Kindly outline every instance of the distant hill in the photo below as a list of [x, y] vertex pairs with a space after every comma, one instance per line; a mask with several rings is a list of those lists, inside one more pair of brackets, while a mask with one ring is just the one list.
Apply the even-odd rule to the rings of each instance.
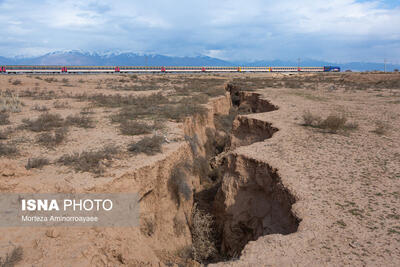
[[[134, 53], [108, 53], [106, 54], [77, 51], [61, 51], [50, 53], [36, 57], [18, 57], [12, 58], [0, 57], [0, 65], [63, 65], [100, 66], [104, 65], [111, 66], [166, 66], [297, 66], [298, 61], [267, 60], [247, 62], [231, 62], [206, 56], [188, 57], [178, 57], [159, 55], [142, 55]], [[325, 66], [327, 65], [340, 66], [342, 70], [365, 71], [379, 70], [383, 71], [384, 67], [383, 63], [364, 63], [360, 62], [342, 63], [334, 63], [309, 59], [303, 59], [299, 65], [306, 67], [309, 66]], [[386, 67], [387, 71], [392, 71], [395, 69], [400, 69], [400, 65], [388, 64]]]

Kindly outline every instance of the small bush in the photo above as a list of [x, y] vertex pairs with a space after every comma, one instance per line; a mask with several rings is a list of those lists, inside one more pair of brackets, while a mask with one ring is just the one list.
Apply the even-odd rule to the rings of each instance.
[[185, 168], [189, 168], [183, 164], [179, 164], [173, 168], [170, 177], [168, 181], [168, 187], [170, 194], [171, 192], [171, 197], [176, 203], [178, 207], [180, 206], [181, 202], [182, 199], [188, 201], [191, 197], [193, 192], [189, 184], [188, 183], [188, 177], [187, 177]]
[[128, 151], [129, 151], [135, 154], [144, 153], [148, 155], [154, 155], [161, 152], [162, 145], [164, 141], [164, 137], [158, 136], [159, 135], [154, 135], [151, 137], [145, 137], [139, 141], [128, 145]]
[[48, 131], [53, 129], [59, 127], [63, 126], [64, 122], [63, 118], [58, 114], [57, 114], [43, 113], [45, 114], [41, 114], [36, 120], [23, 119], [24, 126], [23, 127], [30, 130], [35, 132]]
[[120, 124], [120, 130], [122, 134], [127, 135], [135, 135], [146, 134], [150, 133], [154, 130], [158, 130], [163, 128], [163, 126], [162, 122], [158, 121], [154, 121], [153, 124], [148, 124], [143, 122], [133, 121], [127, 120], [129, 121], [125, 121]]
[[173, 220], [174, 230], [175, 234], [179, 237], [183, 235], [185, 231], [186, 227], [186, 222], [181, 219], [179, 219], [176, 215]]
[[88, 106], [83, 108], [82, 108], [80, 112], [80, 114], [85, 115], [93, 114], [95, 113], [92, 107]]
[[147, 236], [152, 236], [154, 234], [155, 230], [155, 225], [154, 221], [150, 218], [143, 218], [142, 222], [140, 226], [140, 230], [142, 233], [143, 234]]
[[49, 160], [45, 158], [32, 158], [28, 159], [28, 162], [25, 168], [28, 169], [37, 168], [41, 169], [44, 166], [49, 164]]
[[184, 103], [180, 103], [176, 105], [167, 105], [162, 107], [160, 111], [160, 114], [165, 117], [171, 119], [178, 121], [181, 121], [185, 118], [191, 116], [197, 115], [201, 116], [205, 116], [207, 111], [206, 108], [199, 104], [191, 102], [188, 102]]
[[11, 254], [7, 254], [4, 259], [1, 256], [0, 259], [0, 266], [3, 267], [12, 267], [16, 264], [22, 260], [23, 255], [23, 251], [22, 247], [18, 246], [20, 247], [16, 247], [12, 250]]
[[0, 130], [0, 140], [4, 140], [8, 139], [10, 134], [14, 132], [14, 129], [10, 127], [6, 128], [8, 129]]
[[318, 116], [313, 114], [309, 111], [307, 111], [302, 115], [303, 119], [303, 126], [314, 126], [320, 124], [321, 120], [321, 117]]
[[216, 114], [214, 118], [214, 122], [216, 129], [224, 131], [225, 133], [229, 133], [231, 131], [233, 124], [233, 122], [236, 117], [238, 112], [237, 109], [233, 108], [231, 108], [228, 115], [220, 115]]
[[44, 79], [44, 80], [49, 83], [56, 82], [58, 82], [58, 79], [51, 77], [47, 78]]
[[199, 209], [195, 203], [192, 212], [192, 223], [191, 227], [192, 239], [192, 251], [194, 259], [199, 262], [203, 262], [214, 256], [217, 252], [215, 244], [214, 225], [214, 221], [212, 216]]
[[4, 112], [0, 112], [0, 125], [6, 125], [10, 124], [9, 117], [9, 113]]
[[54, 134], [48, 132], [40, 134], [37, 138], [37, 143], [44, 146], [48, 148], [52, 148], [62, 143], [65, 139], [67, 135], [68, 129], [65, 127], [61, 127], [63, 128], [59, 128], [54, 131]]
[[86, 128], [94, 128], [94, 122], [92, 118], [88, 116], [79, 114], [81, 115], [71, 115], [66, 118], [66, 124], [68, 125], [72, 125], [77, 127]]
[[57, 100], [53, 103], [53, 107], [57, 109], [66, 109], [71, 107], [67, 101], [59, 101]]
[[49, 108], [48, 107], [43, 105], [44, 106], [41, 106], [37, 104], [36, 104], [32, 107], [32, 111], [33, 110], [41, 112], [45, 112], [49, 111]]
[[340, 131], [354, 130], [358, 128], [358, 124], [354, 122], [347, 122], [347, 117], [343, 114], [340, 115], [336, 114], [330, 114], [327, 118], [323, 119], [321, 117], [314, 115], [309, 112], [307, 112], [303, 114], [304, 126], [309, 126], [322, 129], [325, 130], [330, 133], [337, 133]]
[[12, 81], [12, 85], [16, 85], [14, 86], [18, 85], [21, 85], [22, 84], [21, 80], [17, 80], [19, 79]]
[[2, 142], [0, 142], [0, 156], [10, 156], [14, 155], [18, 153], [18, 150], [15, 144], [11, 143], [7, 144]]
[[375, 128], [372, 132], [376, 133], [378, 135], [384, 135], [388, 132], [389, 128], [390, 128], [388, 123], [381, 121], [376, 121], [375, 124]]
[[118, 153], [118, 148], [112, 145], [108, 145], [97, 151], [85, 151], [81, 153], [75, 153], [71, 155], [65, 154], [57, 161], [67, 166], [71, 166], [74, 167], [75, 171], [82, 172], [92, 172], [97, 174], [101, 174], [105, 171], [105, 167], [109, 167], [109, 161], [111, 161], [113, 156]]

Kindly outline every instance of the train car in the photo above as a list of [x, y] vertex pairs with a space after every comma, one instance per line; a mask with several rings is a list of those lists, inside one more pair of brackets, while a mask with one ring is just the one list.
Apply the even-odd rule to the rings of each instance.
[[263, 67], [251, 67], [241, 66], [237, 67], [229, 66], [153, 66], [19, 66], [11, 65], [9, 66], [1, 66], [0, 71], [2, 73], [11, 73], [15, 74], [28, 73], [46, 73], [50, 74], [65, 73], [73, 73], [77, 74], [92, 73], [94, 74], [99, 73], [171, 73], [204, 72], [340, 72], [340, 67], [335, 66], [313, 67], [273, 67], [269, 66]]

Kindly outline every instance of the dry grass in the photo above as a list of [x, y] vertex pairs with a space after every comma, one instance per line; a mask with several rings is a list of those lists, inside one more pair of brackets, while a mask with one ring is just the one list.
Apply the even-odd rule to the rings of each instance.
[[96, 174], [100, 174], [104, 173], [106, 167], [110, 166], [110, 162], [113, 156], [119, 152], [118, 148], [113, 145], [108, 145], [97, 151], [85, 151], [81, 153], [75, 153], [71, 155], [66, 154], [59, 158], [58, 162], [62, 164], [67, 166], [71, 166], [78, 172], [91, 172]]
[[8, 254], [3, 258], [4, 257], [0, 257], [0, 267], [12, 267], [22, 260], [23, 255], [23, 251], [22, 247], [16, 247], [12, 250], [11, 254]]
[[148, 134], [155, 130], [159, 130], [163, 128], [164, 126], [162, 122], [160, 121], [155, 121], [151, 124], [150, 124], [143, 122], [133, 121], [129, 120], [121, 123], [119, 128], [120, 128], [121, 133], [125, 135], [133, 135]]
[[13, 143], [6, 143], [0, 142], [0, 156], [7, 156], [5, 157], [16, 155], [18, 152], [18, 150], [15, 144]]
[[128, 151], [129, 151], [135, 154], [144, 153], [148, 155], [154, 155], [161, 152], [162, 145], [165, 140], [164, 137], [158, 136], [159, 135], [154, 135], [151, 137], [145, 137], [139, 141], [137, 142], [132, 143], [128, 145]]
[[48, 148], [53, 148], [58, 145], [62, 143], [66, 138], [68, 131], [67, 127], [62, 127], [55, 130], [54, 133], [46, 132], [39, 135], [38, 136], [36, 142], [39, 144], [44, 146]]
[[6, 92], [1, 91], [0, 96], [0, 112], [14, 112], [12, 113], [20, 112], [23, 105], [24, 104], [20, 101], [18, 96], [13, 93], [9, 91], [4, 91]]
[[53, 104], [53, 107], [57, 109], [67, 109], [71, 107], [67, 101], [60, 101], [56, 100]]
[[215, 245], [214, 231], [213, 229], [214, 225], [214, 221], [212, 216], [199, 209], [195, 203], [192, 210], [192, 222], [191, 226], [192, 242], [192, 251], [193, 257], [196, 261], [200, 262], [204, 262], [214, 256], [217, 252]]
[[38, 158], [29, 158], [27, 163], [25, 167], [25, 168], [29, 170], [29, 169], [36, 168], [40, 169], [44, 166], [50, 164], [49, 160], [46, 158], [40, 157]]
[[46, 112], [50, 110], [47, 106], [43, 105], [41, 106], [37, 104], [36, 104], [32, 107], [32, 111], [33, 110], [41, 112]]
[[77, 115], [71, 115], [67, 117], [65, 121], [67, 125], [69, 125], [84, 128], [94, 128], [95, 126], [95, 124], [92, 118], [86, 115], [79, 114]]
[[9, 113], [5, 112], [0, 112], [0, 125], [6, 125], [10, 124], [9, 117], [10, 116]]
[[23, 128], [28, 129], [35, 132], [49, 131], [55, 128], [61, 127], [64, 125], [64, 121], [62, 117], [58, 114], [55, 114], [45, 113], [40, 115], [37, 119], [33, 120], [28, 119], [24, 119], [23, 122], [24, 123]]

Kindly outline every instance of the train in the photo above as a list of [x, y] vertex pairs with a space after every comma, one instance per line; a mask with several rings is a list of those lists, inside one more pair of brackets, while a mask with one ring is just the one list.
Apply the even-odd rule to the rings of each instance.
[[241, 66], [235, 67], [213, 66], [204, 66], [200, 67], [188, 66], [38, 66], [28, 65], [24, 66], [20, 65], [8, 65], [6, 66], [0, 66], [0, 73], [13, 74], [21, 74], [25, 73], [29, 74], [36, 73], [50, 73], [54, 74], [61, 73], [73, 73], [79, 74], [90, 73], [173, 73], [198, 72], [202, 73], [207, 72], [340, 72], [340, 67], [336, 66], [310, 67], [251, 67]]

